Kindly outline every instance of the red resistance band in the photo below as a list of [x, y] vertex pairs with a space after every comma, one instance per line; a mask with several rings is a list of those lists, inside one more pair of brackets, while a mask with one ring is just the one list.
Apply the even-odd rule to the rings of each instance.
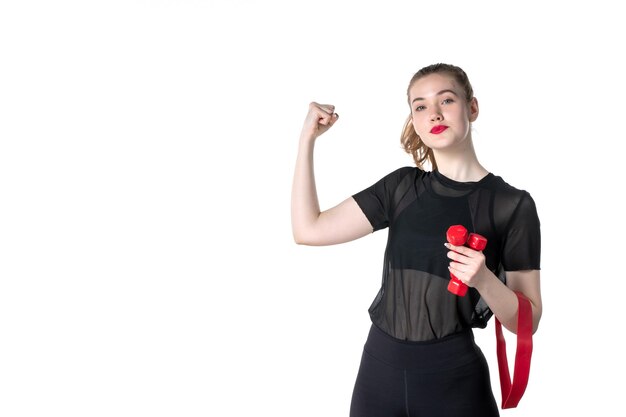
[[502, 409], [511, 408], [515, 408], [523, 395], [528, 383], [533, 346], [532, 341], [532, 309], [530, 301], [520, 292], [515, 291], [518, 301], [517, 347], [515, 356], [514, 375], [512, 383], [510, 377], [506, 349], [506, 344], [500, 323], [496, 317], [495, 326], [497, 345], [497, 352], [499, 372], [502, 396]]

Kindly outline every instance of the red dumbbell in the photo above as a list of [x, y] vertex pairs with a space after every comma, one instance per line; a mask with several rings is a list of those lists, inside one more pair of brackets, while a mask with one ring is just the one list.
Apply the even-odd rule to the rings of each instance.
[[[481, 235], [474, 233], [469, 234], [466, 228], [461, 225], [454, 225], [449, 227], [446, 234], [448, 242], [456, 246], [461, 246], [466, 244], [471, 248], [475, 250], [481, 251], [486, 247], [487, 239]], [[447, 288], [452, 293], [459, 296], [465, 296], [468, 286], [461, 281], [451, 273], [450, 274], [451, 278]]]

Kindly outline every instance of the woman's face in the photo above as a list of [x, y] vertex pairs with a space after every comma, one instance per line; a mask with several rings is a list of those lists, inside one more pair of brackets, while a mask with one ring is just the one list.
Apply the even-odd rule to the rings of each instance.
[[457, 85], [453, 78], [444, 74], [430, 74], [416, 81], [409, 90], [409, 98], [411, 106], [412, 123], [416, 132], [427, 146], [433, 149], [441, 149], [450, 147], [463, 142], [470, 136], [470, 123], [478, 117], [478, 103], [474, 97], [471, 102], [467, 103], [463, 90]]

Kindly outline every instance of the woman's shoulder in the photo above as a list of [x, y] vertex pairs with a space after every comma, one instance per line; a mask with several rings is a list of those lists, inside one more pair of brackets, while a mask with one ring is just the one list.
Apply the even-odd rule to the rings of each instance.
[[404, 176], [411, 173], [417, 175], [424, 172], [424, 171], [419, 168], [415, 166], [403, 166], [398, 168], [391, 172], [391, 174], [399, 175], [400, 176]]
[[530, 193], [526, 190], [512, 185], [506, 181], [500, 176], [492, 174], [492, 180], [487, 183], [487, 187], [492, 189], [494, 191], [500, 193], [504, 195], [509, 195], [512, 197], [516, 196], [520, 198], [525, 195], [530, 195]]
[[384, 175], [380, 180], [389, 183], [398, 183], [404, 179], [411, 178], [415, 178], [423, 174], [424, 171], [415, 166], [402, 166], [391, 171]]
[[493, 198], [494, 210], [504, 214], [508, 214], [507, 218], [517, 212], [536, 212], [536, 207], [535, 202], [530, 193], [525, 189], [516, 187], [505, 181], [501, 176], [494, 176], [491, 182], [490, 180], [489, 186], [493, 192]]

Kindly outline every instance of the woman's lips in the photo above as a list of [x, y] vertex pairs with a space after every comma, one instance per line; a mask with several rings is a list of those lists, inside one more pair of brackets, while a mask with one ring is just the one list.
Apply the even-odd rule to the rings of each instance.
[[443, 125], [440, 125], [433, 127], [429, 133], [438, 134], [442, 132], [448, 128], [448, 126]]

